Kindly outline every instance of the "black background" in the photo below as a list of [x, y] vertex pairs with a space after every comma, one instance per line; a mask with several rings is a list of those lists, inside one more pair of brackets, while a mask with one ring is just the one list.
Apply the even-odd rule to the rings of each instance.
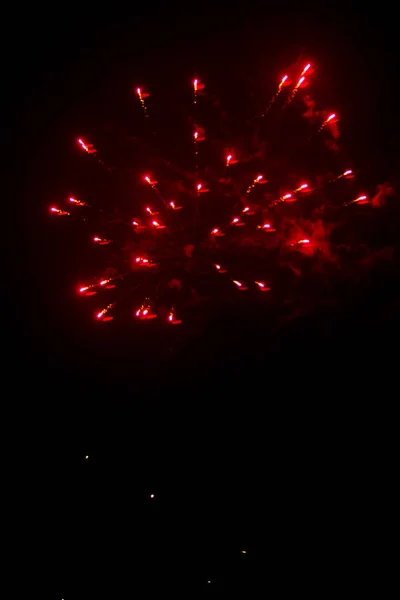
[[[391, 429], [394, 331], [375, 329], [373, 335], [350, 317], [331, 336], [310, 344], [308, 354], [284, 347], [275, 354], [263, 354], [262, 334], [248, 333], [244, 325], [235, 347], [211, 352], [206, 337], [190, 350], [194, 356], [189, 375], [173, 363], [171, 371], [152, 369], [150, 346], [141, 362], [134, 343], [116, 334], [103, 342], [90, 326], [73, 320], [66, 291], [73, 278], [77, 260], [49, 230], [45, 211], [53, 194], [62, 192], [72, 140], [93, 126], [130, 93], [137, 81], [162, 88], [192, 79], [194, 70], [217, 80], [220, 73], [225, 87], [238, 76], [268, 96], [270, 88], [262, 77], [280, 72], [301, 55], [311, 56], [321, 78], [321, 102], [335, 107], [341, 115], [343, 135], [349, 154], [372, 186], [396, 175], [399, 165], [397, 23], [387, 6], [367, 7], [253, 4], [242, 6], [193, 3], [174, 7], [138, 4], [131, 7], [38, 6], [6, 17], [3, 56], [6, 107], [3, 114], [6, 153], [12, 160], [5, 179], [11, 182], [3, 203], [10, 213], [8, 232], [10, 273], [3, 281], [6, 300], [4, 351], [8, 371], [6, 401], [15, 411], [15, 444], [8, 447], [10, 457], [18, 455], [18, 502], [27, 564], [32, 566], [31, 591], [49, 598], [89, 598], [175, 591], [266, 591], [274, 587], [321, 592], [336, 586], [342, 590], [349, 574], [353, 587], [386, 581], [376, 550], [387, 545], [381, 534], [390, 526], [391, 468], [394, 445]], [[344, 348], [353, 347], [352, 359], [343, 360]]]

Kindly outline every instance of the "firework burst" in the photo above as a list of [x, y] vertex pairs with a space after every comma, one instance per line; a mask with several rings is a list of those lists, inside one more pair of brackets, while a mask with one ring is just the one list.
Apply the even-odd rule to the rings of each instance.
[[[77, 285], [79, 297], [93, 297], [93, 317], [99, 322], [109, 322], [118, 315], [120, 307], [136, 321], [158, 320], [169, 326], [185, 323], [195, 308], [199, 311], [214, 298], [223, 305], [239, 291], [250, 297], [260, 294], [267, 304], [279, 277], [272, 272], [271, 259], [283, 253], [315, 252], [320, 245], [306, 236], [285, 232], [285, 219], [309, 215], [322, 204], [327, 186], [341, 180], [345, 182], [353, 178], [353, 172], [345, 166], [324, 183], [317, 172], [302, 172], [302, 166], [295, 164], [295, 158], [302, 155], [314, 156], [324, 138], [330, 135], [329, 125], [337, 121], [336, 113], [331, 113], [323, 121], [311, 142], [307, 131], [301, 140], [298, 132], [307, 122], [296, 105], [312, 71], [310, 63], [296, 73], [283, 76], [265, 112], [270, 118], [257, 122], [255, 130], [220, 141], [207, 126], [207, 93], [199, 78], [193, 79], [192, 96], [183, 89], [183, 101], [192, 118], [203, 122], [204, 126], [196, 125], [190, 139], [182, 139], [185, 166], [180, 166], [146, 141], [144, 161], [150, 170], [128, 170], [135, 180], [139, 191], [127, 215], [115, 214], [118, 198], [105, 210], [90, 199], [69, 197], [66, 201], [69, 210], [52, 206], [49, 213], [59, 217], [68, 217], [69, 224], [80, 218], [87, 222], [92, 246], [99, 246], [96, 264], [104, 264], [94, 277]], [[345, 207], [368, 203], [367, 196], [350, 189], [340, 205]], [[104, 166], [94, 145], [79, 137], [77, 146]], [[141, 88], [134, 88], [143, 116], [148, 117], [146, 98], [150, 95]], [[274, 121], [273, 112], [280, 117]]]

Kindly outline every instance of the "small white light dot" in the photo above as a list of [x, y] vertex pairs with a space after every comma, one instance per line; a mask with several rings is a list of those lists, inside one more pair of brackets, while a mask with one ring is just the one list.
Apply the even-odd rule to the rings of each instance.
[[151, 494], [150, 497], [152, 499], [155, 497], [154, 494]]
[[87, 454], [85, 457], [86, 461], [89, 457]]

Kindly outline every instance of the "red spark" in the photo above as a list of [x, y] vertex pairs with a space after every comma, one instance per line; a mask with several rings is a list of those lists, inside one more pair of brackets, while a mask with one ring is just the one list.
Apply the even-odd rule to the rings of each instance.
[[272, 288], [267, 287], [265, 283], [261, 282], [255, 281], [255, 283], [259, 288], [260, 290], [264, 292], [264, 291], [268, 291]]
[[279, 89], [281, 89], [284, 84], [287, 80], [288, 79], [288, 75], [285, 75], [282, 79], [279, 85]]

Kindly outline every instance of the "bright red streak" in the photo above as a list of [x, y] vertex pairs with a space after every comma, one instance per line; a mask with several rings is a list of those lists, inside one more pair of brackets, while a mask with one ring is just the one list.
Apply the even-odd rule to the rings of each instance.
[[232, 158], [232, 155], [228, 155], [226, 158], [226, 166], [229, 166], [230, 162]]
[[292, 194], [287, 194], [283, 196], [282, 199], [284, 200], [288, 199], [292, 197]]
[[326, 119], [326, 123], [330, 122], [330, 121], [336, 117], [336, 114], [334, 113], [332, 114]]
[[220, 229], [217, 228], [213, 229], [211, 233], [214, 234], [216, 234], [220, 231], [218, 230]]
[[262, 180], [263, 179], [263, 175], [260, 175], [254, 180], [258, 182]]
[[305, 68], [303, 70], [301, 75], [303, 75], [308, 71], [311, 66], [311, 64], [307, 64]]
[[301, 77], [298, 82], [296, 86], [296, 88], [300, 87], [303, 82], [304, 82], [305, 78], [306, 77]]
[[193, 82], [194, 90], [197, 91], [198, 81], [196, 78]]
[[233, 219], [232, 222], [232, 223], [236, 223], [239, 222], [239, 217], [238, 219], [237, 217]]
[[243, 210], [243, 213], [248, 212], [250, 210], [249, 207], [245, 207]]
[[344, 172], [343, 175], [346, 176], [352, 174], [352, 170], [348, 170]]
[[144, 180], [150, 184], [151, 184], [151, 180], [149, 176], [145, 176], [144, 179]]
[[198, 184], [197, 186], [197, 190], [200, 190], [202, 188], [202, 184]]
[[266, 223], [263, 225], [264, 226], [262, 227], [267, 229], [271, 227], [272, 226], [268, 223]]
[[88, 290], [90, 288], [87, 286], [85, 287], [81, 287], [79, 290], [80, 293], [84, 293], [83, 292]]
[[258, 285], [262, 292], [263, 291], [268, 291], [272, 288], [267, 287], [265, 284], [266, 283], [255, 281], [256, 285]]
[[196, 132], [198, 131], [194, 132], [194, 135], [195, 141], [198, 137], [198, 132]]
[[298, 243], [301, 244], [309, 244], [310, 242], [310, 240], [308, 239], [301, 239], [303, 240], [299, 240]]
[[56, 208], [56, 207], [52, 207], [48, 210], [50, 210], [50, 212], [55, 213], [59, 215], [66, 216], [64, 215], [69, 215], [71, 214], [66, 211], [64, 211]]
[[302, 184], [299, 188], [300, 190], [308, 188], [308, 184]]
[[160, 224], [156, 221], [153, 221], [152, 224], [156, 227], [160, 226], [158, 225]]
[[285, 82], [288, 78], [288, 75], [285, 75], [282, 79], [280, 83], [280, 86], [278, 87], [282, 87]]
[[238, 281], [234, 280], [233, 279], [233, 283], [239, 287], [242, 287], [242, 283]]

